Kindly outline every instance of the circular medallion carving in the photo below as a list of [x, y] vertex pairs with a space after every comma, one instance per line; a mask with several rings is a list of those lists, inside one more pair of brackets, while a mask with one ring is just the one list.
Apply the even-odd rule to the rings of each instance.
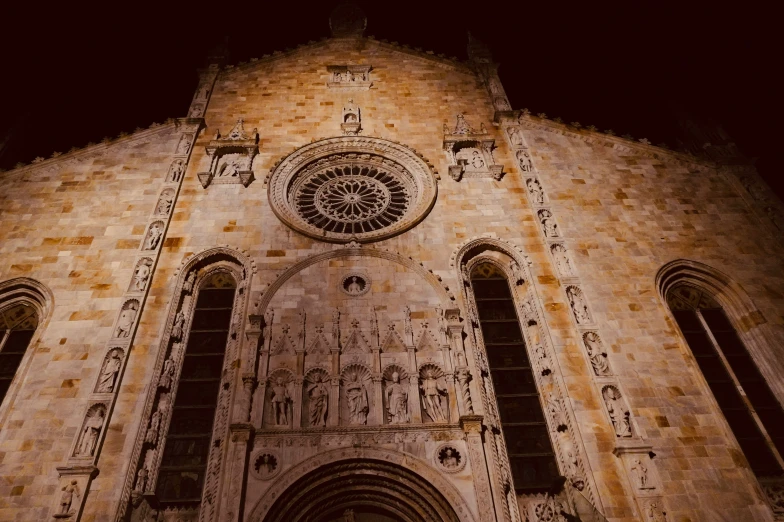
[[404, 146], [381, 139], [365, 137], [342, 137], [327, 139], [307, 145], [288, 156], [274, 169], [269, 179], [269, 194], [271, 206], [278, 217], [294, 230], [318, 239], [334, 242], [366, 242], [384, 239], [408, 229], [423, 219], [434, 203], [437, 191], [435, 176], [428, 166], [416, 153]]
[[268, 449], [264, 449], [256, 453], [251, 460], [251, 471], [255, 477], [261, 480], [269, 480], [276, 476], [281, 471], [281, 465], [279, 456], [274, 452]]
[[459, 451], [453, 443], [444, 443], [437, 447], [434, 454], [434, 461], [438, 469], [439, 469], [447, 473], [457, 473], [463, 470], [466, 464], [466, 460], [464, 452]]
[[352, 273], [343, 277], [340, 284], [340, 288], [343, 292], [352, 297], [357, 297], [363, 295], [369, 291], [371, 282], [369, 277], [363, 272], [361, 273]]

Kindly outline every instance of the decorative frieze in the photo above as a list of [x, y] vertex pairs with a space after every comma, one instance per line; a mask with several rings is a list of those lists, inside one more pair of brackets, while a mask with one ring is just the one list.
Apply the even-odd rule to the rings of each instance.
[[369, 65], [331, 65], [326, 67], [329, 75], [327, 83], [328, 88], [363, 90], [367, 90], [372, 87], [371, 74], [372, 67]]

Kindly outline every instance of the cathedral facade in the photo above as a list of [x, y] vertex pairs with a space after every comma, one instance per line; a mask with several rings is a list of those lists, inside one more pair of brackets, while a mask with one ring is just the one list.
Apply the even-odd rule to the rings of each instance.
[[784, 357], [784, 208], [748, 162], [714, 144], [708, 157], [676, 152], [511, 108], [488, 48], [471, 39], [466, 63], [364, 36], [366, 20], [356, 9], [341, 7], [329, 19], [333, 37], [232, 67], [218, 51], [203, 70], [187, 117], [0, 174], [2, 221], [0, 258], [0, 519], [135, 522], [347, 522], [768, 521], [784, 519]]

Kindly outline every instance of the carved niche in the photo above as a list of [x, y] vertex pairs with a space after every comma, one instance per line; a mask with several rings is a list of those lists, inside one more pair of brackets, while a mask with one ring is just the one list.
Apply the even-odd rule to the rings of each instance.
[[349, 99], [347, 105], [343, 107], [341, 121], [341, 129], [344, 135], [351, 136], [357, 136], [361, 131], [361, 115], [360, 108], [354, 103], [353, 99]]
[[370, 78], [370, 73], [373, 68], [369, 65], [329, 65], [327, 69], [329, 76], [327, 83], [327, 87], [332, 88], [342, 88], [367, 90], [372, 86], [372, 82]]
[[290, 429], [293, 425], [294, 410], [293, 410], [295, 393], [294, 392], [294, 377], [290, 370], [281, 368], [271, 373], [268, 379], [268, 383], [266, 389], [267, 396], [265, 408], [266, 414], [265, 428]]
[[408, 372], [400, 365], [393, 364], [384, 369], [383, 376], [383, 394], [385, 409], [385, 423], [390, 424], [406, 424], [410, 422], [409, 399]]
[[222, 136], [219, 131], [205, 148], [210, 161], [209, 171], [199, 173], [198, 177], [203, 187], [207, 188], [210, 184], [241, 184], [246, 187], [255, 179], [252, 170], [253, 161], [258, 151], [259, 136], [256, 127], [248, 134], [244, 128], [244, 121], [241, 117], [232, 129], [226, 136]]
[[129, 338], [139, 310], [140, 304], [137, 299], [129, 299], [122, 307], [115, 326], [113, 337], [120, 339]]
[[95, 393], [111, 393], [115, 391], [119, 374], [122, 368], [124, 356], [124, 349], [117, 347], [111, 349], [106, 355], [102, 365], [98, 380], [95, 387]]
[[134, 270], [132, 280], [129, 287], [129, 292], [143, 292], [146, 288], [150, 279], [153, 262], [152, 258], [148, 257], [143, 257], [138, 260]]
[[421, 396], [422, 410], [424, 412], [423, 421], [437, 423], [445, 423], [449, 421], [449, 397], [444, 373], [438, 365], [434, 364], [425, 364], [420, 369], [419, 373], [420, 383], [419, 387]]
[[617, 387], [613, 385], [607, 385], [602, 388], [602, 397], [616, 435], [619, 438], [628, 438], [633, 436], [631, 420], [631, 413], [621, 393]]
[[452, 131], [444, 123], [444, 139], [443, 146], [449, 160], [449, 175], [456, 181], [460, 181], [463, 177], [470, 178], [484, 178], [491, 177], [496, 180], [500, 180], [503, 176], [503, 166], [495, 164], [493, 153], [495, 146], [495, 140], [489, 134], [482, 123], [478, 132], [467, 123], [463, 114], [458, 114], [455, 127]]
[[80, 429], [80, 433], [72, 453], [73, 458], [91, 459], [95, 457], [95, 453], [98, 446], [98, 442], [103, 431], [106, 420], [106, 405], [102, 403], [97, 403], [90, 407], [87, 412], [84, 420]]
[[368, 368], [361, 364], [351, 364], [342, 370], [340, 382], [342, 404], [340, 417], [342, 425], [368, 425], [368, 417], [372, 409], [372, 386], [371, 373]]
[[307, 374], [304, 381], [303, 408], [303, 426], [318, 427], [325, 427], [327, 423], [330, 394], [330, 377], [327, 371], [321, 368], [313, 368]]

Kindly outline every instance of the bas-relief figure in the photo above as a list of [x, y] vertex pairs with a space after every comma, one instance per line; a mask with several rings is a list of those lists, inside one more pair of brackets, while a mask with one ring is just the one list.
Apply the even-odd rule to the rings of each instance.
[[143, 258], [138, 263], [133, 276], [133, 288], [137, 291], [144, 291], [146, 287], [150, 277], [152, 264], [152, 260], [148, 258]]
[[508, 134], [513, 147], [520, 147], [524, 146], [523, 138], [519, 128], [515, 127], [511, 127], [508, 131]]
[[153, 250], [157, 249], [163, 234], [163, 225], [159, 222], [154, 222], [150, 227], [146, 238], [143, 246], [143, 250]]
[[76, 480], [72, 480], [68, 485], [64, 486], [61, 490], [59, 515], [71, 515], [73, 502], [81, 496], [80, 489]]
[[174, 191], [171, 189], [165, 189], [161, 194], [155, 211], [156, 215], [165, 216], [169, 214], [173, 205], [174, 199]]
[[617, 437], [625, 438], [632, 436], [632, 431], [630, 417], [630, 413], [623, 403], [620, 392], [613, 386], [606, 386], [602, 392], [603, 398]]
[[389, 415], [389, 424], [404, 424], [409, 422], [408, 407], [408, 391], [405, 385], [400, 384], [400, 377], [398, 372], [393, 372], [391, 382], [387, 385], [385, 394], [387, 403], [387, 411]]
[[184, 169], [183, 162], [182, 160], [175, 160], [172, 164], [170, 168], [170, 173], [167, 181], [174, 182], [179, 182], [181, 176]]
[[169, 389], [171, 385], [174, 374], [174, 364], [173, 359], [169, 358], [165, 360], [159, 381], [159, 386], [165, 389]]
[[119, 338], [125, 338], [129, 336], [137, 314], [139, 305], [137, 300], [131, 300], [125, 303], [118, 319], [114, 334], [114, 337]]
[[533, 172], [533, 165], [530, 153], [524, 149], [517, 151], [516, 155], [520, 168], [524, 172]]
[[607, 354], [604, 352], [601, 340], [596, 332], [587, 332], [584, 336], [584, 340], [587, 351], [593, 370], [597, 376], [605, 376], [611, 374]]
[[577, 287], [569, 286], [566, 291], [575, 319], [578, 324], [586, 324], [591, 322], [591, 318], [588, 309], [587, 303], [586, 303], [581, 290]]
[[329, 390], [323, 381], [321, 373], [316, 373], [313, 377], [313, 382], [308, 386], [307, 391], [309, 398], [309, 414], [310, 426], [318, 426], [322, 427], [326, 425], [329, 397]]
[[74, 453], [74, 457], [93, 457], [101, 431], [103, 427], [105, 419], [105, 411], [104, 407], [99, 405], [90, 409], [84, 422], [78, 442]]
[[640, 489], [652, 489], [653, 487], [649, 481], [648, 468], [644, 464], [641, 459], [634, 459], [630, 468], [635, 482], [635, 486]]
[[96, 393], [112, 393], [114, 390], [118, 375], [122, 365], [122, 351], [118, 349], [114, 349], [109, 353], [105, 359], [103, 366], [99, 375], [99, 380], [96, 389]]
[[544, 194], [541, 186], [538, 180], [534, 178], [529, 178], [526, 183], [528, 190], [534, 203], [540, 205], [544, 203]]
[[564, 245], [560, 244], [553, 244], [551, 249], [559, 274], [563, 277], [571, 277], [575, 275], [571, 261]]
[[173, 339], [178, 340], [182, 339], [183, 333], [183, 329], [185, 320], [185, 316], [183, 310], [179, 310], [175, 316], [171, 335]]
[[546, 209], [541, 209], [538, 213], [545, 237], [552, 238], [561, 236], [560, 235], [559, 231], [551, 212]]

